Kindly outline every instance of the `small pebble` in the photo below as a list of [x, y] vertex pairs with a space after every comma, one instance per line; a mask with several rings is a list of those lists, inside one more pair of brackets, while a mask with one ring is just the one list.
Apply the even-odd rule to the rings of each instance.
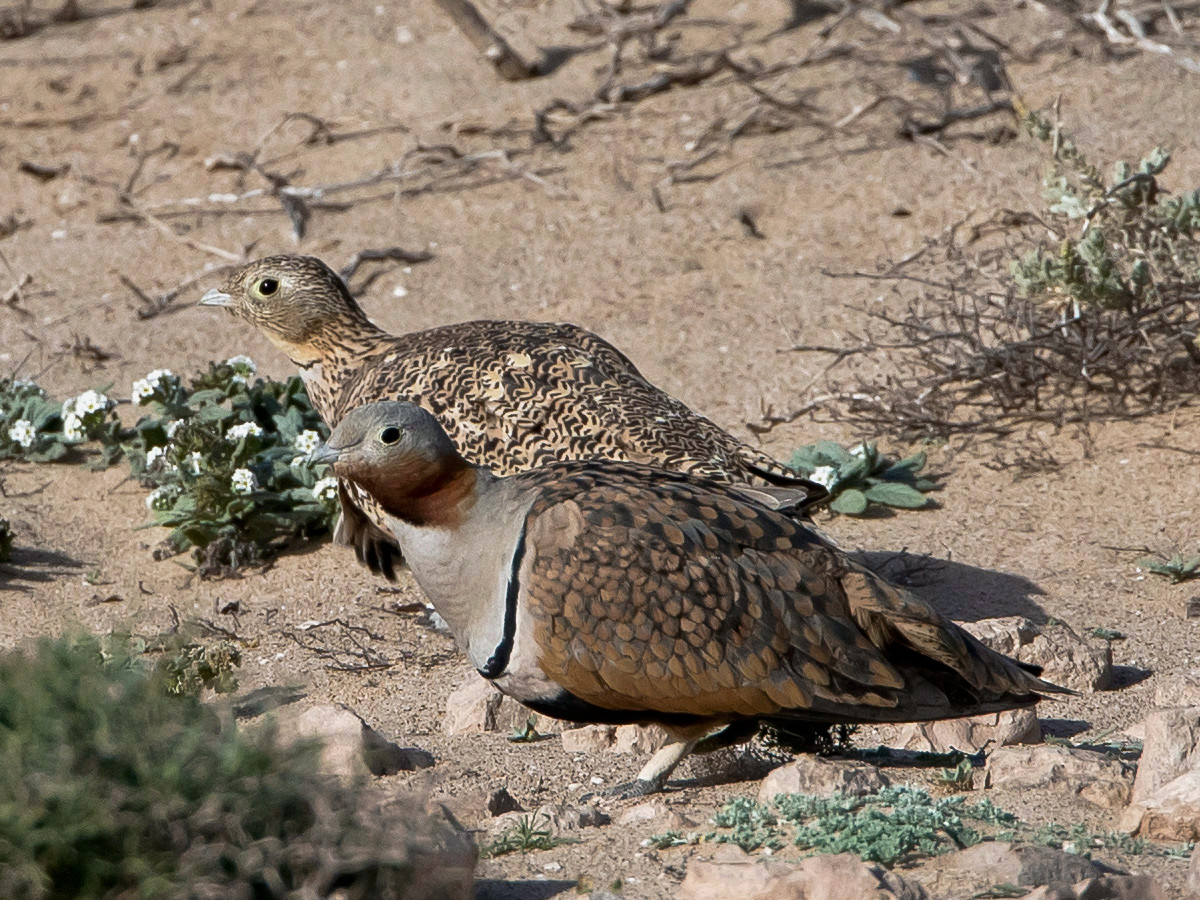
[[591, 784], [595, 785], [599, 785], [604, 783], [604, 778], [597, 776], [592, 776], [590, 780]]

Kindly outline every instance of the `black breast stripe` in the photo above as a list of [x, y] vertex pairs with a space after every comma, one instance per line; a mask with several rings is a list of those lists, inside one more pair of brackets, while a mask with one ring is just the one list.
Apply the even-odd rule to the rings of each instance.
[[527, 522], [522, 528], [514, 552], [507, 586], [502, 637], [490, 658], [484, 666], [477, 671], [485, 678], [492, 679], [500, 677], [508, 667], [515, 637], [517, 602], [519, 591], [519, 571], [524, 557]]

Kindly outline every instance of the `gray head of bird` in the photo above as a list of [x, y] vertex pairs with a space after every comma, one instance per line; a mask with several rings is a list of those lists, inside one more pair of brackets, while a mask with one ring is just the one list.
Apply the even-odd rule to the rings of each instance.
[[310, 455], [310, 462], [329, 464], [337, 476], [358, 485], [369, 493], [392, 515], [421, 524], [446, 524], [461, 511], [462, 502], [475, 488], [475, 469], [464, 460], [436, 418], [421, 407], [406, 401], [386, 401], [367, 404], [352, 410], [333, 430], [329, 438]]
[[200, 305], [223, 307], [258, 328], [296, 362], [306, 362], [321, 358], [328, 348], [322, 339], [355, 337], [362, 330], [377, 331], [351, 296], [342, 279], [318, 258], [298, 255], [269, 256], [248, 264], [233, 272], [220, 287], [207, 291], [199, 301]]

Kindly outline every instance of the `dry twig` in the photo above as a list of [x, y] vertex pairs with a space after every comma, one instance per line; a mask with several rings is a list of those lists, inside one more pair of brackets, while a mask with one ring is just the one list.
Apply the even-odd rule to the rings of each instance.
[[471, 42], [492, 64], [500, 76], [510, 81], [524, 80], [541, 74], [539, 63], [530, 63], [518, 54], [504, 38], [489, 25], [470, 0], [435, 0], [438, 6], [448, 15]]

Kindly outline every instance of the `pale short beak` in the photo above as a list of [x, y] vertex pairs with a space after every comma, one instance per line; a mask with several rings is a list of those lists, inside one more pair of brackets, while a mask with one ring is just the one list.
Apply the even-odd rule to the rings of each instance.
[[340, 450], [330, 447], [327, 443], [323, 443], [309, 454], [308, 460], [310, 464], [323, 464], [332, 465], [338, 461], [340, 457]]
[[201, 305], [223, 307], [233, 307], [233, 296], [214, 288], [207, 291], [200, 299], [197, 304]]

